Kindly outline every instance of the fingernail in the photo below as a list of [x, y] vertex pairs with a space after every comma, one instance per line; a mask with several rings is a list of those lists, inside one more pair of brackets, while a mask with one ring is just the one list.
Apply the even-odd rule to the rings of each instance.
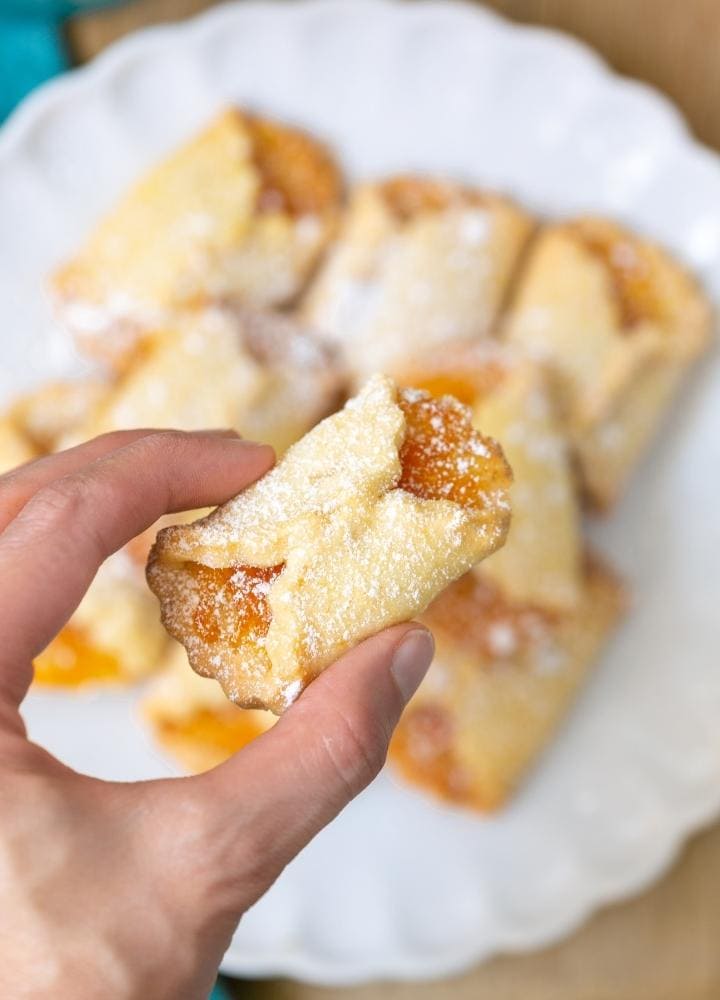
[[396, 650], [391, 665], [391, 672], [403, 698], [404, 702], [408, 702], [419, 686], [427, 671], [434, 655], [434, 641], [432, 636], [426, 629], [416, 628], [407, 633]]

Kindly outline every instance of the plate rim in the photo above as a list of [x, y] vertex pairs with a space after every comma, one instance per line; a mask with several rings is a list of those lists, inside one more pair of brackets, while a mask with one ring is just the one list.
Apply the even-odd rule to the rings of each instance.
[[[134, 59], [146, 57], [154, 46], [192, 45], [192, 40], [223, 26], [248, 21], [271, 10], [299, 21], [323, 9], [340, 19], [345, 11], [366, 13], [372, 4], [376, 17], [442, 17], [450, 21], [459, 16], [471, 18], [510, 39], [523, 37], [547, 49], [572, 51], [594, 70], [605, 88], [640, 94], [660, 111], [664, 127], [673, 132], [676, 141], [696, 159], [710, 163], [720, 176], [720, 154], [698, 141], [683, 116], [670, 98], [648, 83], [615, 72], [599, 54], [586, 43], [556, 28], [513, 22], [486, 7], [459, 0], [424, 0], [423, 4], [400, 0], [298, 0], [290, 7], [281, 0], [230, 0], [183, 21], [141, 28], [116, 41], [87, 64], [39, 87], [12, 113], [0, 130], [0, 158], [11, 157], [46, 116], [125, 68]], [[578, 883], [583, 894], [573, 906], [567, 905], [562, 915], [539, 930], [536, 922], [508, 941], [492, 940], [469, 949], [464, 941], [455, 953], [421, 959], [419, 953], [408, 963], [402, 955], [386, 956], [386, 962], [373, 959], [370, 971], [365, 957], [353, 963], [335, 964], [327, 955], [280, 948], [254, 957], [247, 952], [233, 955], [231, 946], [221, 968], [231, 974], [257, 977], [283, 975], [327, 985], [347, 985], [372, 979], [391, 978], [396, 980], [437, 979], [456, 973], [499, 952], [512, 953], [545, 947], [567, 936], [600, 907], [635, 896], [661, 877], [673, 862], [687, 839], [720, 815], [720, 786], [713, 797], [709, 792], [701, 801], [684, 801], [656, 837], [645, 865], [630, 877], [625, 869], [613, 880]]]

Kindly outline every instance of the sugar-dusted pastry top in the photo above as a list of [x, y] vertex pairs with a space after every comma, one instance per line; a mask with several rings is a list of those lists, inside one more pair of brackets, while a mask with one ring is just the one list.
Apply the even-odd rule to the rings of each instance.
[[158, 623], [154, 602], [143, 585], [141, 577], [126, 553], [122, 550], [109, 558], [99, 571], [69, 622], [34, 661], [34, 681], [47, 685], [73, 687], [92, 682], [135, 682], [155, 670], [168, 642], [167, 636]]
[[77, 255], [54, 275], [53, 284], [61, 320], [95, 352], [118, 363], [124, 360], [137, 339], [137, 323], [152, 325], [163, 321], [166, 311], [230, 295], [245, 303], [264, 306], [282, 304], [298, 294], [334, 229], [342, 195], [339, 171], [327, 151], [314, 139], [296, 130], [231, 108], [161, 163], [132, 188], [95, 230]]
[[608, 508], [616, 500], [691, 363], [702, 353], [709, 341], [711, 315], [708, 301], [692, 277], [662, 249], [607, 220], [587, 218], [545, 227], [534, 243], [503, 328], [506, 338], [524, 349], [549, 372], [566, 426], [572, 440], [576, 465], [584, 494], [595, 507]]
[[302, 304], [303, 317], [339, 344], [351, 369], [360, 379], [377, 370], [385, 371], [429, 348], [455, 338], [474, 339], [487, 336], [495, 322], [533, 225], [528, 214], [503, 197], [443, 181], [399, 176], [381, 183], [360, 185], [352, 195], [340, 234]]
[[478, 567], [485, 577], [494, 580], [508, 598], [562, 611], [577, 604], [582, 584], [582, 548], [577, 497], [566, 436], [561, 425], [544, 371], [522, 353], [505, 345], [487, 341], [477, 343], [455, 342], [408, 362], [398, 381], [429, 391], [434, 396], [452, 394], [471, 408], [474, 425], [499, 441], [512, 468], [513, 482], [511, 487], [512, 519], [505, 545]]
[[701, 352], [708, 342], [710, 315], [708, 302], [692, 277], [662, 249], [607, 220], [586, 218], [545, 227], [533, 244], [505, 324], [506, 337], [528, 349], [536, 359], [546, 363], [555, 376], [565, 414], [578, 432], [612, 412], [625, 390], [631, 391], [636, 377], [653, 364], [686, 364]]
[[190, 771], [201, 771], [217, 765], [242, 748], [273, 725], [277, 718], [273, 713], [255, 709], [241, 709], [228, 700], [220, 686], [214, 680], [198, 676], [188, 665], [186, 653], [182, 646], [172, 643], [158, 675], [152, 682], [142, 702], [142, 711], [158, 743]]
[[216, 677], [236, 704], [282, 712], [316, 674], [356, 642], [386, 626], [405, 620], [422, 610], [441, 589], [503, 543], [509, 520], [508, 486], [512, 475], [499, 446], [473, 429], [467, 409], [449, 396], [437, 401], [418, 391], [398, 390], [390, 378], [376, 375], [344, 409], [316, 426], [264, 478], [199, 523], [161, 531], [148, 564], [148, 581], [160, 600], [163, 620], [169, 632], [186, 646], [192, 667], [202, 674]]
[[146, 334], [142, 355], [105, 395], [82, 425], [73, 430], [73, 439], [86, 439], [111, 430], [132, 427], [171, 427], [190, 430], [214, 427], [234, 428], [247, 438], [269, 443], [279, 451], [283, 451], [333, 408], [342, 392], [343, 379], [332, 351], [288, 317], [225, 305], [179, 313], [161, 330]]
[[581, 598], [575, 610], [554, 614], [530, 604], [508, 601], [494, 582], [479, 574], [468, 574], [450, 586], [430, 607], [422, 618], [436, 636], [436, 658], [428, 674], [401, 719], [390, 747], [390, 760], [408, 780], [443, 799], [484, 811], [497, 808], [509, 797], [563, 719], [587, 673], [622, 612], [625, 601], [623, 589], [615, 576], [595, 560], [589, 560], [584, 571]]

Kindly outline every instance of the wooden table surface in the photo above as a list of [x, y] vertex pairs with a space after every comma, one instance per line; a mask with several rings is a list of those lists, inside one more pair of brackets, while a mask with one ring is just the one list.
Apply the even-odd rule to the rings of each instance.
[[[720, 1000], [720, 824], [692, 840], [667, 878], [638, 898], [603, 910], [563, 943], [539, 953], [499, 958], [456, 979], [430, 984], [378, 984], [349, 989], [324, 989], [282, 981], [237, 984], [237, 994], [248, 1000], [444, 1000], [606, 1000]], [[592, 45], [620, 72], [643, 79], [663, 89], [682, 109], [699, 139], [720, 149], [720, 0], [494, 0], [490, 5], [512, 19], [565, 29]], [[124, 7], [75, 19], [68, 30], [71, 46], [79, 62], [90, 58], [115, 39], [138, 27], [184, 18], [210, 5], [206, 0], [136, 0]]]

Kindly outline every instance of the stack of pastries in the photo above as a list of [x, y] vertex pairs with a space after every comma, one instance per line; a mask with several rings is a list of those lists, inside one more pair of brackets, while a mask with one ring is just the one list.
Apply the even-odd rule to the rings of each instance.
[[165, 631], [143, 573], [156, 530], [143, 535], [107, 561], [71, 621], [36, 660], [36, 684], [133, 683], [154, 673], [142, 710], [160, 745], [192, 771], [211, 767], [266, 730], [325, 664], [366, 633], [418, 612], [437, 638], [435, 663], [401, 720], [389, 754], [398, 775], [439, 798], [485, 812], [505, 803], [562, 720], [627, 605], [627, 593], [616, 575], [584, 542], [582, 515], [611, 511], [689, 367], [709, 343], [710, 309], [698, 285], [664, 250], [604, 218], [542, 223], [507, 197], [442, 178], [396, 177], [360, 184], [348, 192], [332, 154], [311, 135], [231, 108], [139, 182], [51, 280], [58, 320], [96, 364], [95, 377], [43, 386], [14, 402], [0, 418], [0, 471], [104, 432], [127, 427], [232, 427], [246, 437], [269, 442], [284, 459], [258, 486], [191, 526], [197, 512], [168, 520], [150, 557], [148, 579], [162, 606]]

